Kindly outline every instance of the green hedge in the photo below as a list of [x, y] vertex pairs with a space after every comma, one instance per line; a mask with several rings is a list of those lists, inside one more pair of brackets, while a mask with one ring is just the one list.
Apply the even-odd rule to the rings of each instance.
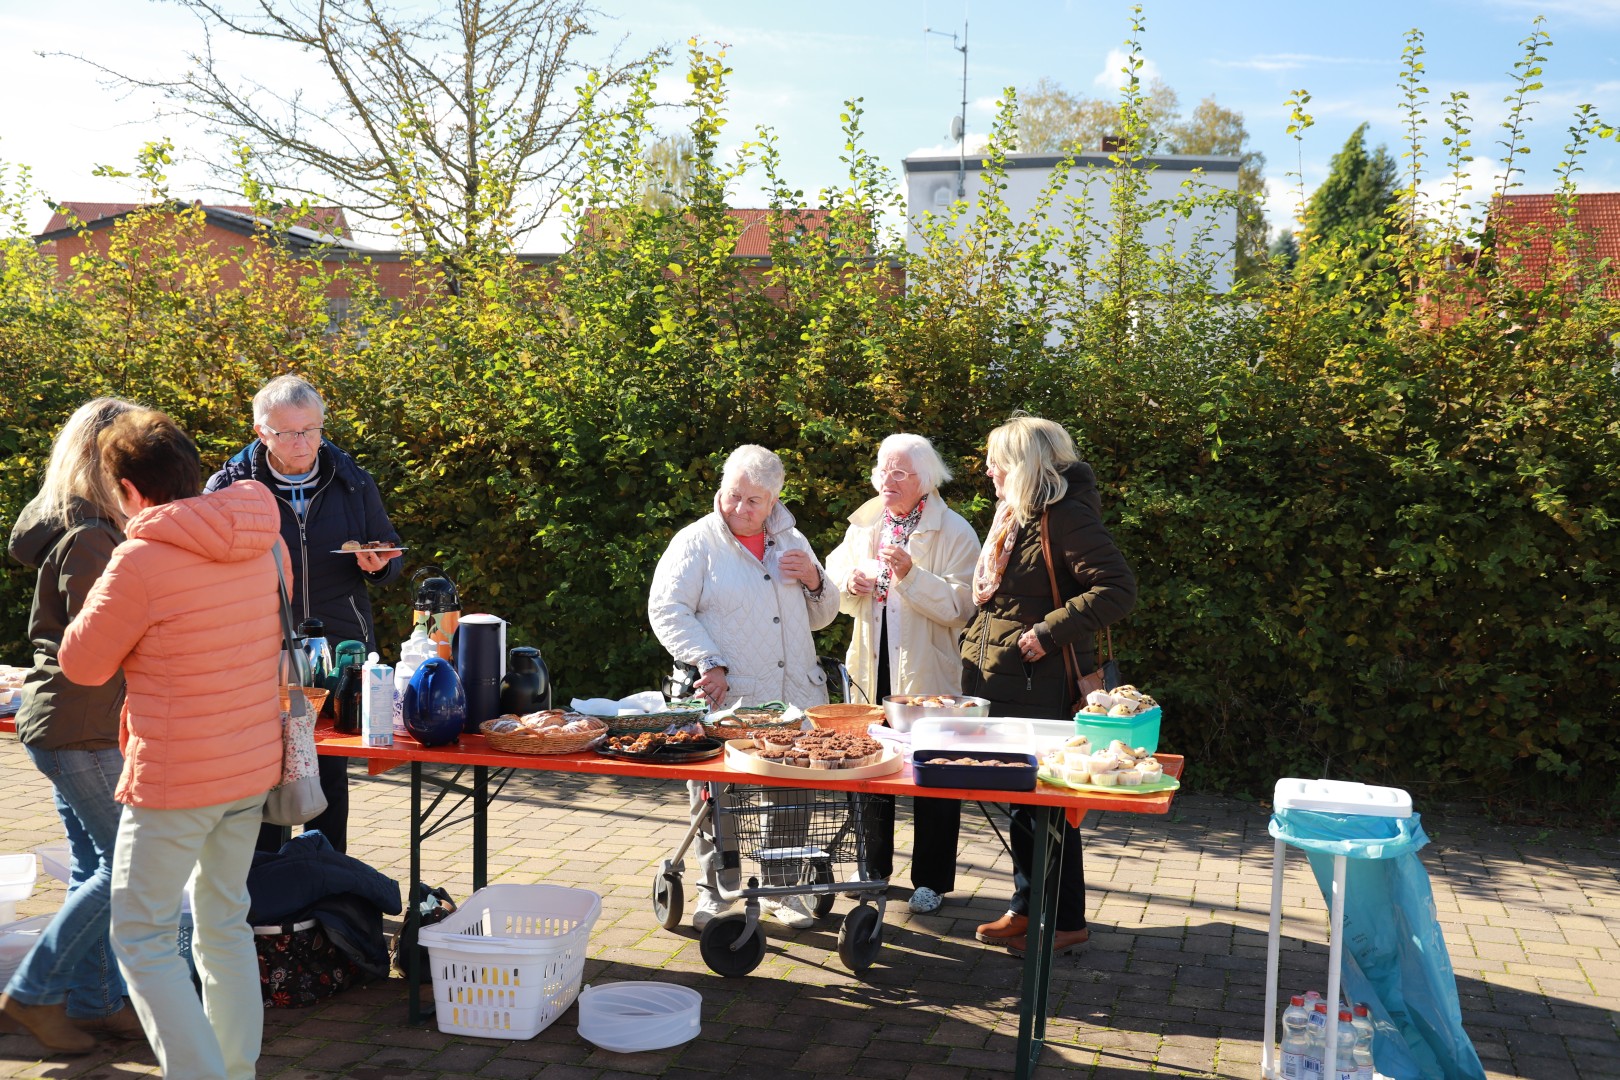
[[[1329, 775], [1403, 784], [1418, 792], [1580, 798], [1603, 814], [1615, 807], [1620, 664], [1615, 582], [1620, 453], [1610, 330], [1620, 314], [1597, 290], [1524, 292], [1479, 268], [1465, 285], [1492, 298], [1457, 320], [1437, 320], [1416, 286], [1451, 250], [1443, 234], [1307, 247], [1300, 269], [1228, 297], [1207, 287], [1218, 250], [1178, 261], [1140, 240], [1193, 200], [1144, 205], [1133, 170], [1118, 170], [1108, 262], [1065, 278], [1041, 254], [1086, 251], [1086, 210], [1052, 200], [1045, 222], [1014, 223], [1000, 203], [995, 149], [974, 225], [934, 224], [914, 254], [885, 232], [894, 180], [861, 149], [858, 102], [847, 111], [849, 183], [818, 198], [833, 214], [832, 235], [782, 233], [764, 275], [730, 257], [736, 225], [721, 212], [727, 187], [744, 169], [764, 177], [784, 213], [808, 203], [777, 180], [769, 132], [727, 171], [703, 159], [691, 208], [676, 214], [637, 207], [649, 127], [641, 110], [597, 122], [575, 206], [579, 246], [547, 271], [495, 257], [449, 291], [399, 310], [375, 296], [365, 267], [348, 268], [352, 319], [326, 327], [321, 271], [294, 274], [260, 249], [207, 253], [184, 242], [196, 215], [146, 215], [118, 228], [109, 257], [83, 259], [64, 283], [27, 242], [8, 245], [0, 272], [0, 348], [13, 378], [0, 403], [0, 517], [8, 526], [33, 490], [54, 429], [88, 395], [122, 393], [170, 410], [219, 462], [250, 438], [249, 397], [267, 376], [294, 369], [326, 394], [330, 435], [375, 474], [415, 565], [437, 560], [457, 579], [468, 607], [510, 618], [512, 640], [540, 645], [564, 695], [620, 694], [654, 684], [667, 662], [649, 633], [644, 604], [653, 565], [676, 529], [709, 510], [723, 456], [742, 441], [776, 447], [788, 467], [787, 501], [823, 556], [863, 499], [876, 442], [897, 429], [929, 434], [959, 473], [946, 495], [983, 532], [993, 506], [981, 456], [986, 432], [1020, 407], [1068, 424], [1097, 470], [1111, 527], [1141, 581], [1141, 604], [1115, 635], [1126, 674], [1165, 702], [1164, 749], [1192, 754], [1195, 783], [1263, 792], [1279, 774]], [[31, 575], [9, 563], [0, 582], [4, 659], [22, 661]], [[725, 102], [722, 62], [697, 54], [695, 141], [712, 147]], [[374, 596], [385, 641], [403, 636], [411, 594], [400, 584]], [[240, 288], [218, 285], [223, 260], [246, 268]], [[824, 652], [842, 652], [844, 621], [822, 635]]]

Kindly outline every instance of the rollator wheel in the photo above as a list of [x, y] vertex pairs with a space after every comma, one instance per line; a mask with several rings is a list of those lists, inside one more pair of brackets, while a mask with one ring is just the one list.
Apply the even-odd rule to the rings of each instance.
[[653, 912], [660, 925], [667, 930], [675, 930], [679, 925], [683, 916], [684, 898], [681, 877], [671, 869], [667, 860], [655, 875], [652, 887], [652, 898]]
[[[826, 917], [833, 907], [836, 899], [835, 893], [816, 894], [813, 899], [812, 912], [817, 919]], [[831, 863], [822, 861], [814, 864], [810, 876], [810, 884], [831, 884], [834, 880]]]
[[838, 938], [838, 953], [842, 962], [852, 971], [861, 972], [870, 967], [875, 961], [882, 944], [880, 918], [876, 908], [862, 904], [849, 912], [844, 919]]
[[749, 940], [734, 951], [733, 947], [747, 929], [747, 917], [739, 912], [715, 918], [705, 926], [700, 938], [700, 952], [704, 961], [715, 973], [728, 978], [746, 976], [759, 966], [765, 956], [765, 943], [762, 929], [757, 924]]

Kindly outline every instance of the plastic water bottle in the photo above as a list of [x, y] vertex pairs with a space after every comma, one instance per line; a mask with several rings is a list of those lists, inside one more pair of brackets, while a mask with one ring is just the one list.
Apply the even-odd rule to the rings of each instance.
[[1334, 1064], [1334, 1071], [1328, 1080], [1356, 1080], [1357, 1070], [1354, 1060], [1357, 1035], [1353, 1025], [1353, 1013], [1347, 1009], [1341, 1009], [1339, 1013]]
[[403, 699], [405, 690], [418, 667], [425, 658], [438, 655], [437, 647], [430, 637], [426, 625], [419, 623], [410, 637], [401, 646], [399, 663], [395, 666], [393, 675], [392, 726], [396, 736], [407, 734], [403, 719]]
[[1325, 1037], [1327, 1014], [1327, 1004], [1319, 999], [1308, 1016], [1307, 1043], [1302, 1075], [1308, 1080], [1324, 1080], [1325, 1050], [1326, 1043]]
[[1354, 1057], [1356, 1080], [1374, 1080], [1375, 1076], [1373, 1049], [1375, 1026], [1371, 1020], [1369, 1005], [1359, 1002], [1354, 1009], [1353, 1027], [1356, 1033]]
[[1305, 1080], [1304, 1065], [1309, 1044], [1309, 1014], [1304, 1005], [1304, 996], [1294, 995], [1282, 1015], [1282, 1033], [1280, 1045], [1281, 1071], [1286, 1080]]

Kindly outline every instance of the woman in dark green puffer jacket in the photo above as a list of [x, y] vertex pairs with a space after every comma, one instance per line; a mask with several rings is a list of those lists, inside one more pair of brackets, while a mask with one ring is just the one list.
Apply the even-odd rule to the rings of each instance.
[[[1081, 668], [1088, 673], [1097, 667], [1095, 635], [1130, 612], [1136, 601], [1135, 576], [1102, 522], [1100, 501], [1091, 467], [1079, 459], [1072, 439], [1060, 425], [1036, 417], [1020, 416], [993, 430], [988, 440], [986, 466], [998, 496], [997, 512], [975, 571], [974, 587], [977, 609], [962, 638], [963, 693], [989, 698], [992, 715], [1064, 720], [1072, 717], [1076, 690], [1064, 667], [1063, 648], [1073, 644]], [[1006, 916], [978, 928], [977, 939], [1021, 954], [1024, 950], [1033, 844], [1032, 818], [1028, 810], [1014, 807], [1012, 837], [1016, 887]], [[1065, 952], [1088, 940], [1080, 834], [1076, 827], [1065, 827], [1056, 921], [1056, 949]], [[1041, 541], [1043, 516], [1052, 556], [1051, 576]], [[1063, 603], [1054, 604], [1052, 576]]]

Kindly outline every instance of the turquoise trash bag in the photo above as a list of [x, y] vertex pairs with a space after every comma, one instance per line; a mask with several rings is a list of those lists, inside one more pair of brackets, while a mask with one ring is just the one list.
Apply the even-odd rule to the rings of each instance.
[[1268, 829], [1273, 837], [1305, 851], [1325, 901], [1331, 906], [1334, 856], [1347, 856], [1343, 932], [1343, 991], [1351, 1001], [1368, 1002], [1376, 1024], [1374, 1059], [1378, 1072], [1395, 1080], [1486, 1080], [1486, 1074], [1462, 1022], [1455, 977], [1436, 914], [1430, 882], [1417, 853], [1428, 841], [1417, 814], [1404, 818], [1336, 814], [1294, 809], [1275, 810]]

